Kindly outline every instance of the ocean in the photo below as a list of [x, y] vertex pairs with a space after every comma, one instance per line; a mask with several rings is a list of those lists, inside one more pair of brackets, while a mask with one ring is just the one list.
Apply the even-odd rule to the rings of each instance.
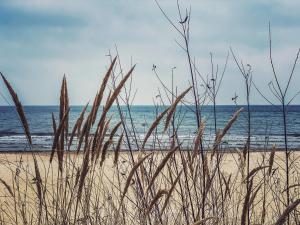
[[[251, 145], [253, 149], [269, 148], [275, 145], [279, 148], [284, 148], [283, 128], [283, 124], [280, 106], [272, 106], [259, 105], [251, 107]], [[58, 121], [59, 114], [59, 106], [24, 106], [24, 110], [28, 121], [33, 141], [33, 150], [50, 150], [52, 145], [53, 135], [51, 113], [53, 113]], [[0, 106], [0, 151], [24, 151], [28, 150], [26, 139], [23, 134], [23, 130], [14, 107], [10, 106]], [[188, 146], [193, 140], [197, 126], [195, 115], [191, 110], [191, 106], [178, 106], [176, 113], [176, 125], [179, 125], [178, 131], [178, 136], [183, 145]], [[163, 108], [157, 108], [154, 106], [131, 106], [131, 117], [134, 124], [134, 129], [138, 138], [141, 142], [145, 134], [155, 118], [157, 110], [162, 112]], [[243, 112], [224, 138], [222, 144], [223, 148], [242, 148], [245, 143], [247, 135], [247, 122], [246, 111]], [[300, 106], [292, 105], [288, 107], [287, 118], [287, 127], [289, 146], [291, 148], [300, 148]], [[208, 147], [213, 143], [214, 137], [214, 133], [213, 106], [203, 106], [201, 115], [205, 122], [204, 145]], [[217, 116], [217, 125], [218, 129], [222, 129], [237, 109], [244, 106], [226, 106], [216, 106]], [[71, 106], [69, 124], [70, 122], [70, 132], [83, 107], [84, 106]], [[169, 143], [169, 135], [161, 133], [162, 127], [161, 125], [158, 130], [158, 135], [163, 142], [159, 145], [155, 144], [161, 148]], [[112, 117], [111, 124], [115, 124], [120, 121], [117, 107], [113, 106], [109, 113]], [[130, 120], [128, 111], [126, 107], [122, 106], [121, 108], [126, 118], [129, 128], [130, 126]], [[147, 147], [152, 149], [154, 142], [150, 140]]]

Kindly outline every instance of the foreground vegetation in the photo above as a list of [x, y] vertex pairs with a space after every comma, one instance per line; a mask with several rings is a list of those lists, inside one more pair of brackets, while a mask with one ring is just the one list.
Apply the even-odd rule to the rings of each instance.
[[[198, 131], [188, 149], [182, 149], [181, 142], [176, 133], [175, 118], [177, 106], [191, 89], [190, 87], [174, 98], [173, 103], [165, 110], [157, 114], [156, 119], [149, 128], [143, 140], [135, 137], [133, 124], [129, 130], [122, 111], [119, 111], [120, 122], [110, 128], [111, 118], [106, 115], [114, 102], [119, 106], [118, 98], [122, 89], [134, 70], [134, 66], [117, 81], [114, 70], [118, 59], [114, 58], [101, 84], [90, 111], [85, 107], [70, 132], [68, 123], [69, 103], [66, 78], [62, 83], [60, 101], [60, 117], [58, 123], [53, 115], [53, 128], [54, 132], [52, 152], [48, 154], [34, 153], [14, 156], [4, 155], [1, 160], [2, 168], [0, 183], [2, 183], [0, 216], [2, 224], [278, 224], [283, 224], [287, 221], [292, 224], [299, 224], [300, 216], [297, 207], [300, 202], [299, 195], [299, 154], [289, 154], [289, 174], [290, 186], [286, 187], [286, 175], [284, 155], [277, 152], [275, 147], [271, 150], [253, 154], [251, 165], [247, 164], [247, 157], [250, 153], [247, 148], [237, 149], [232, 153], [225, 153], [219, 149], [222, 140], [243, 109], [238, 110], [223, 129], [218, 131], [213, 145], [203, 150], [202, 136], [205, 131], [205, 123], [201, 122]], [[32, 146], [30, 131], [22, 106], [15, 92], [6, 78], [1, 75], [13, 99], [29, 145]], [[163, 125], [163, 133], [169, 133], [171, 143], [168, 149], [157, 151], [146, 151], [145, 146], [149, 140], [159, 143], [159, 124]], [[105, 90], [110, 79], [114, 85], [104, 101]], [[139, 146], [137, 151], [132, 150], [132, 140]], [[289, 206], [284, 200], [289, 189]], [[70, 148], [75, 143], [76, 149], [70, 153]], [[125, 145], [128, 151], [120, 151]], [[91, 135], [94, 126], [96, 131]], [[103, 105], [103, 110], [98, 109]]]

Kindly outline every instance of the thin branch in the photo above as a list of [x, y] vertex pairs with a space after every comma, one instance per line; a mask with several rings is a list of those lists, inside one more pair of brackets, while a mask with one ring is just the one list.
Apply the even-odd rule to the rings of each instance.
[[223, 70], [220, 81], [219, 82], [216, 92], [217, 95], [218, 92], [220, 87], [223, 80], [224, 75], [227, 68], [228, 61], [229, 57], [229, 53], [228, 51], [225, 64]]
[[252, 83], [254, 87], [261, 96], [262, 97], [270, 104], [274, 106], [276, 105], [270, 101], [258, 88], [255, 84], [253, 80]]
[[284, 97], [285, 97], [290, 84], [291, 80], [293, 76], [294, 72], [298, 59], [300, 51], [300, 48], [299, 48], [295, 59], [291, 73], [289, 77], [289, 79], [284, 93]]
[[300, 94], [300, 91], [298, 91], [291, 99], [287, 104], [287, 105], [291, 105], [290, 104], [294, 99], [295, 98]]
[[243, 76], [245, 76], [244, 70], [242, 68], [238, 62], [236, 57], [231, 47], [230, 46], [230, 50], [235, 62], [238, 67], [238, 68]]
[[270, 21], [269, 24], [269, 56], [271, 64], [274, 77], [275, 77], [276, 83], [280, 92], [282, 98], [283, 97], [284, 97], [283, 93], [281, 89], [281, 87], [278, 80], [274, 65], [272, 55], [272, 43], [271, 34]]
[[157, 0], [155, 0], [155, 2], [162, 13], [167, 20], [171, 25], [172, 26], [178, 31], [176, 32], [179, 32], [181, 36], [185, 37], [184, 36], [184, 35], [176, 26], [167, 15], [160, 5]]

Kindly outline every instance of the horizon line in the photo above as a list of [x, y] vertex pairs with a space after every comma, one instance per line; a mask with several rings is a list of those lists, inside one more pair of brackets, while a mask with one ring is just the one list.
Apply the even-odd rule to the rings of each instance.
[[[31, 107], [46, 106], [50, 107], [51, 106], [60, 106], [59, 104], [55, 105], [51, 104], [46, 104], [42, 105], [38, 104], [30, 104], [26, 105], [21, 105], [24, 107]], [[247, 104], [236, 104], [238, 105], [232, 104], [216, 104], [216, 106], [247, 106]], [[271, 105], [273, 104], [251, 104], [250, 107], [253, 106], [282, 106], [281, 104]], [[134, 104], [130, 106], [155, 106], [157, 105], [151, 104]], [[68, 105], [71, 107], [85, 106], [87, 104], [75, 104], [73, 105]], [[0, 107], [15, 107], [15, 105], [0, 105]], [[185, 104], [180, 104], [180, 106], [187, 106], [191, 107], [192, 106], [196, 106], [193, 104], [189, 104], [191, 105]], [[300, 106], [300, 104], [291, 104], [287, 106]], [[213, 104], [205, 104], [207, 105], [202, 105], [205, 106], [213, 106]], [[161, 106], [171, 106], [169, 105], [158, 105]], [[128, 106], [123, 104], [119, 106]], [[116, 105], [112, 105], [112, 107], [114, 106], [118, 106]], [[91, 106], [93, 105], [88, 105]]]

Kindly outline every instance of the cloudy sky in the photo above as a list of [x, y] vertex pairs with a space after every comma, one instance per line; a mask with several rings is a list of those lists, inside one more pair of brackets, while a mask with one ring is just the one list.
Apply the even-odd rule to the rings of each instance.
[[[117, 44], [124, 68], [129, 69], [132, 60], [137, 66], [134, 75], [134, 88], [138, 90], [134, 104], [150, 104], [160, 85], [152, 71], [152, 64], [157, 65], [157, 71], [163, 81], [170, 84], [171, 68], [176, 66], [174, 77], [179, 90], [185, 89], [189, 84], [188, 66], [185, 54], [176, 43], [182, 41], [176, 32], [166, 21], [153, 0], [91, 0], [87, 1], [71, 0], [60, 1], [52, 0], [2, 0], [0, 4], [0, 70], [11, 82], [19, 94], [24, 105], [53, 105], [58, 103], [59, 87], [63, 74], [67, 75], [71, 104], [76, 105], [84, 104], [93, 98], [109, 62], [107, 55], [109, 49], [113, 52]], [[193, 0], [185, 1], [181, 0], [182, 9], [191, 7], [191, 50], [200, 72], [205, 76], [210, 73], [210, 51], [214, 56], [214, 61], [222, 68], [231, 45], [238, 57], [253, 67], [253, 80], [262, 91], [271, 98], [267, 85], [272, 78], [271, 68], [268, 58], [268, 24], [271, 20], [274, 59], [280, 82], [285, 83], [300, 44], [300, 2], [296, 0], [254, 0], [250, 1], [236, 0]], [[244, 104], [243, 79], [230, 55], [227, 69], [218, 99], [218, 104], [231, 104], [231, 98], [235, 92], [240, 96], [239, 103]], [[176, 1], [158, 0], [175, 24], [178, 24]], [[289, 96], [293, 95], [299, 89], [300, 79], [300, 69], [296, 69]], [[253, 104], [264, 104], [265, 102], [253, 88], [252, 99]], [[2, 82], [0, 92], [7, 95]], [[300, 104], [300, 98], [295, 98], [295, 104]], [[0, 104], [6, 104], [1, 97]]]

